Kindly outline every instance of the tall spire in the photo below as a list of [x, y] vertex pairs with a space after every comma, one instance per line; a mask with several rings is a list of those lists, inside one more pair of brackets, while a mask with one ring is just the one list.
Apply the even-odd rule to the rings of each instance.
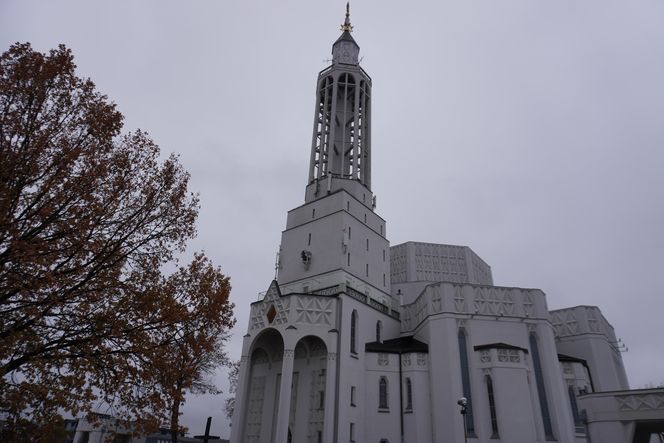
[[350, 11], [349, 2], [347, 2], [346, 9], [345, 21], [344, 22], [341, 26], [341, 30], [345, 32], [352, 32], [353, 28], [353, 27], [350, 22]]

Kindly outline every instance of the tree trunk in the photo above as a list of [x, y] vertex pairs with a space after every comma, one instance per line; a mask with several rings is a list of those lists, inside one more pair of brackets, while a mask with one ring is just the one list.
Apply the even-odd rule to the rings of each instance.
[[179, 423], [179, 416], [180, 398], [172, 398], [171, 413], [170, 427], [171, 439], [171, 443], [178, 443], [178, 437], [179, 431], [178, 433]]

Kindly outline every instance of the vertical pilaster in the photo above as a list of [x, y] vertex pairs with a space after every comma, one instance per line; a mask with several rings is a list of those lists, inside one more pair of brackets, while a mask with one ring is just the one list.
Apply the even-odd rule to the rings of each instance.
[[324, 427], [324, 443], [334, 443], [335, 415], [335, 409], [337, 398], [336, 385], [337, 387], [337, 338], [336, 333], [329, 333], [327, 361], [326, 373]]
[[289, 421], [292, 379], [294, 359], [294, 348], [284, 350], [282, 365], [281, 384], [279, 388], [279, 399], [277, 419], [276, 430], [275, 443], [287, 443]]

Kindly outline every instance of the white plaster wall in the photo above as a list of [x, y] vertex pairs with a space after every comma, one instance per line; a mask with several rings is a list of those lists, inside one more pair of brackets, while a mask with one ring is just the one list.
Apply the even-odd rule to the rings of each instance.
[[[366, 369], [364, 380], [365, 384], [364, 393], [364, 413], [366, 425], [364, 426], [363, 433], [356, 441], [361, 442], [378, 442], [384, 438], [397, 443], [400, 439], [400, 401], [399, 358], [398, 354], [366, 353], [365, 358]], [[388, 410], [379, 410], [379, 382], [381, 377], [386, 377], [388, 384]], [[377, 360], [382, 357], [388, 360], [388, 365], [380, 365]]]
[[[382, 321], [384, 339], [394, 338], [398, 337], [399, 322], [348, 296], [342, 296], [340, 300], [341, 306], [341, 316], [339, 332], [339, 352], [338, 356], [339, 366], [338, 371], [339, 375], [337, 413], [337, 426], [338, 434], [336, 442], [348, 442], [350, 422], [355, 423], [356, 435], [356, 441], [364, 443], [369, 427], [374, 425], [367, 420], [366, 411], [372, 407], [367, 392], [369, 387], [365, 380], [367, 359], [376, 356], [372, 353], [366, 354], [364, 351], [366, 343], [376, 341], [376, 324], [378, 320]], [[358, 315], [357, 331], [356, 354], [350, 353], [350, 332], [351, 314], [355, 309]], [[356, 407], [350, 406], [351, 385], [356, 387]]]
[[[390, 294], [389, 243], [380, 230], [384, 231], [384, 221], [374, 213], [359, 203], [346, 192], [339, 192], [296, 209], [289, 213], [288, 228], [282, 235], [278, 280], [280, 284], [286, 284], [305, 278], [314, 278], [319, 275], [339, 269], [343, 269], [388, 295]], [[311, 251], [311, 262], [307, 267], [302, 263], [301, 254], [303, 250]], [[350, 253], [350, 266], [347, 260]]]
[[[412, 403], [413, 409], [409, 412], [404, 411], [404, 435], [407, 436], [407, 441], [415, 443], [428, 443], [432, 441], [432, 432], [431, 425], [432, 415], [437, 415], [430, 410], [431, 400], [431, 390], [429, 380], [429, 354], [424, 354], [411, 353], [402, 356], [403, 372], [403, 385], [404, 401], [402, 407], [405, 408], [406, 404], [406, 378], [410, 378], [412, 385]], [[407, 356], [410, 360], [410, 365], [406, 358]]]

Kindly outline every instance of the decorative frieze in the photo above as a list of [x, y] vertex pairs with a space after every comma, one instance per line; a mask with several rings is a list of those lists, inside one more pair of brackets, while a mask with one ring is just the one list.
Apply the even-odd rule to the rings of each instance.
[[302, 324], [323, 325], [332, 326], [332, 317], [335, 300], [334, 299], [312, 296], [297, 296], [295, 299], [295, 305], [296, 323]]
[[456, 286], [455, 289], [454, 303], [455, 309], [457, 313], [466, 313], [467, 311], [466, 307], [466, 303], [462, 290], [463, 286]]
[[633, 394], [624, 396], [620, 395], [615, 397], [619, 405], [619, 409], [622, 411], [638, 411], [649, 410], [664, 409], [664, 393], [658, 393]]
[[479, 315], [498, 317], [537, 317], [537, 306], [543, 298], [541, 291], [527, 289], [484, 286], [446, 282], [441, 282], [430, 285], [411, 303], [402, 307], [402, 331], [410, 331], [415, 328], [430, 315], [445, 313]]
[[514, 302], [509, 290], [505, 288], [487, 287], [474, 287], [474, 305], [475, 313], [487, 315], [510, 315], [510, 316], [514, 315]]

